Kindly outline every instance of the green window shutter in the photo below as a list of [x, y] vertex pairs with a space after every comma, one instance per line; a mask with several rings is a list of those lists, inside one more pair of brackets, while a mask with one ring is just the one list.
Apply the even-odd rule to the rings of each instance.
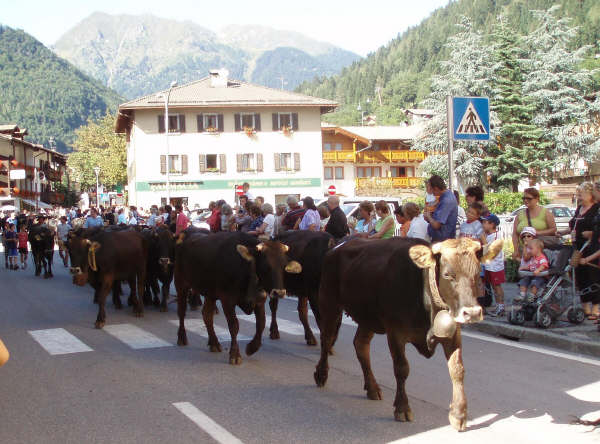
[[198, 132], [202, 132], [204, 131], [203, 120], [203, 114], [198, 114], [197, 117], [197, 130]]
[[254, 116], [254, 127], [255, 131], [261, 131], [261, 122], [260, 115], [259, 113], [255, 113]]
[[160, 155], [160, 173], [162, 174], [166, 174], [167, 164], [166, 159], [166, 155]]
[[299, 171], [300, 169], [300, 153], [297, 152], [292, 154], [294, 154], [294, 169], [295, 171]]
[[263, 154], [261, 153], [257, 153], [256, 156], [256, 171], [259, 172], [263, 172]]
[[223, 132], [224, 130], [224, 118], [223, 114], [218, 114], [217, 119], [218, 128], [217, 128], [219, 132]]
[[182, 114], [178, 116], [179, 122], [179, 128], [181, 133], [185, 133], [186, 132], [185, 119], [185, 115]]
[[274, 167], [275, 171], [280, 171], [281, 169], [281, 164], [280, 153], [274, 153]]
[[158, 118], [158, 132], [160, 133], [164, 133], [165, 131], [164, 119], [164, 115], [159, 115]]
[[278, 114], [276, 113], [272, 113], [272, 127], [273, 131], [279, 131], [278, 116]]
[[236, 155], [237, 167], [237, 172], [242, 172], [242, 154], [238, 154]]
[[238, 114], [234, 114], [235, 131], [238, 132], [242, 130], [241, 125], [241, 116], [238, 112]]
[[186, 155], [182, 155], [181, 158], [181, 173], [184, 174], [188, 174], [188, 156]]
[[204, 154], [200, 154], [199, 157], [199, 172], [202, 173], [206, 172], [206, 155]]
[[224, 154], [220, 154], [219, 157], [219, 167], [220, 173], [226, 173], [226, 155]]
[[292, 129], [293, 131], [297, 131], [298, 129], [298, 113], [292, 113]]

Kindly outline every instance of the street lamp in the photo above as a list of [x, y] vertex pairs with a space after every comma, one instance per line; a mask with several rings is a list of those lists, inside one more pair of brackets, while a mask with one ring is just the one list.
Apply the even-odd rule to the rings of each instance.
[[165, 131], [166, 153], [166, 193], [167, 195], [166, 200], [167, 200], [166, 204], [170, 206], [170, 159], [169, 136], [169, 126], [168, 105], [171, 92], [173, 88], [177, 86], [177, 81], [172, 81], [166, 95], [163, 95], [165, 102], [165, 112], [164, 123]]
[[99, 195], [99, 174], [101, 170], [100, 167], [96, 166], [93, 170], [94, 170], [96, 177], [96, 200], [97, 208], [101, 207], [100, 206]]

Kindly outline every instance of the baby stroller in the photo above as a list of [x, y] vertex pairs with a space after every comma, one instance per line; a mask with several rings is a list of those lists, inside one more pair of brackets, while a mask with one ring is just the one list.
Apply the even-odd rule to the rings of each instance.
[[[536, 300], [526, 298], [518, 304], [513, 304], [508, 315], [509, 323], [516, 325], [522, 325], [527, 321], [534, 320], [536, 325], [541, 328], [548, 328], [564, 313], [570, 323], [579, 324], [585, 320], [585, 314], [580, 304], [579, 298], [575, 289], [574, 268], [569, 263], [574, 251], [572, 246], [561, 245], [551, 249], [547, 248], [543, 251], [550, 263], [549, 269], [537, 275], [549, 277], [545, 287], [539, 290]], [[525, 271], [519, 271], [519, 277], [533, 276], [533, 272]]]

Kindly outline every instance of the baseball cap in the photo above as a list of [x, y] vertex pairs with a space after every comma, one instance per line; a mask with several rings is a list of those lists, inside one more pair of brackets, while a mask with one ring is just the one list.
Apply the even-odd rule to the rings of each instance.
[[491, 214], [491, 212], [488, 216], [481, 218], [498, 226], [500, 225], [500, 219], [495, 214]]
[[524, 227], [520, 234], [521, 239], [525, 234], [529, 234], [533, 237], [535, 238], [537, 235], [536, 229], [532, 227]]

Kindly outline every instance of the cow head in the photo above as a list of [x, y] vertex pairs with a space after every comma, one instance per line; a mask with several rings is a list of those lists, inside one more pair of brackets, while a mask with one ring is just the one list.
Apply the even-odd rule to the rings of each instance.
[[67, 242], [67, 246], [71, 262], [70, 272], [73, 276], [73, 284], [84, 287], [88, 280], [89, 271], [90, 267], [95, 268], [97, 267], [95, 256], [95, 252], [100, 246], [99, 242], [94, 242], [86, 238], [75, 235], [70, 235]]
[[[481, 321], [483, 317], [483, 311], [477, 300], [479, 293], [480, 267], [482, 263], [486, 263], [493, 259], [502, 249], [503, 240], [497, 240], [482, 249], [479, 242], [466, 238], [448, 240], [435, 244], [431, 247], [423, 245], [416, 245], [410, 248], [409, 254], [414, 263], [420, 268], [428, 270], [429, 279], [424, 284], [428, 286], [434, 305], [445, 305], [454, 321], [458, 323], [471, 323]], [[448, 324], [447, 320], [439, 319], [439, 323]], [[435, 299], [441, 300], [436, 304]]]
[[159, 264], [164, 273], [169, 273], [169, 267], [174, 264], [175, 250], [175, 240], [170, 230], [165, 226], [160, 226], [155, 232], [158, 250]]
[[268, 291], [271, 297], [284, 297], [286, 293], [284, 282], [284, 273], [300, 274], [302, 270], [302, 266], [297, 262], [289, 259], [286, 254], [289, 250], [288, 246], [278, 241], [264, 241], [253, 248], [238, 244], [237, 251], [245, 260], [255, 264], [256, 272], [260, 286]]

